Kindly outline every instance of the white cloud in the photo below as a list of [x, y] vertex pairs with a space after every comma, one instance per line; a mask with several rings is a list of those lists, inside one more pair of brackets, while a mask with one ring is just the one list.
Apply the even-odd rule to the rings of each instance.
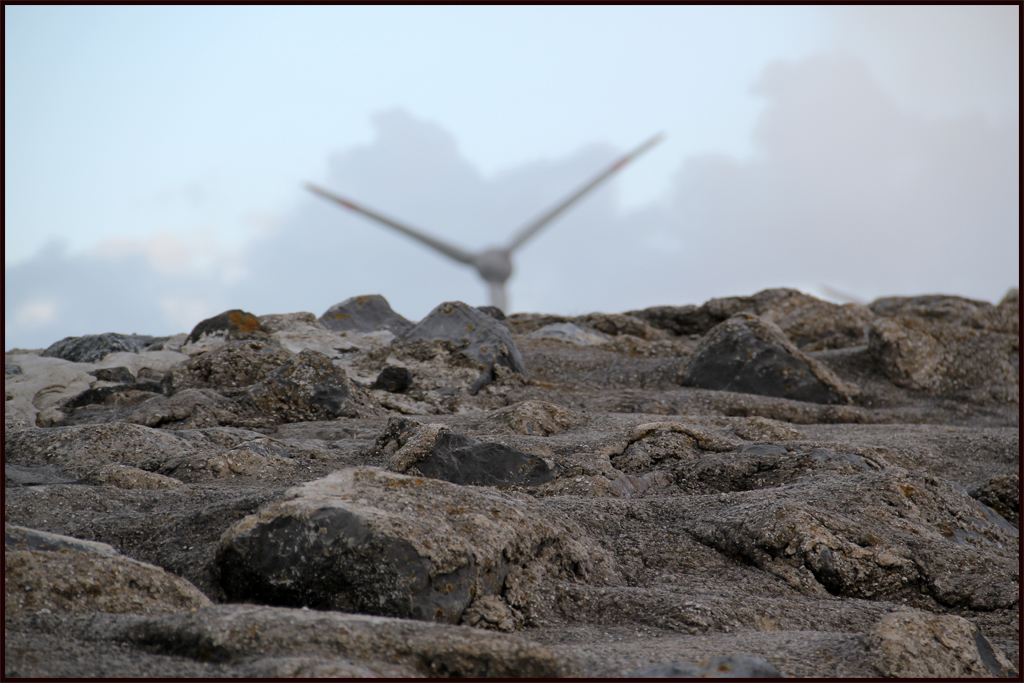
[[53, 321], [58, 311], [58, 304], [56, 300], [52, 299], [45, 299], [41, 300], [34, 300], [27, 302], [18, 308], [14, 318], [16, 325], [27, 328], [32, 328], [47, 324]]

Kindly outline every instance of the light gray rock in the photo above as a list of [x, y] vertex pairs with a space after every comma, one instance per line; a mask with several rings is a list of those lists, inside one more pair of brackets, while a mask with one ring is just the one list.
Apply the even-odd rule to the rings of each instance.
[[553, 339], [579, 345], [591, 345], [604, 344], [609, 340], [601, 333], [591, 331], [574, 323], [568, 322], [552, 323], [525, 335], [532, 339]]
[[863, 639], [869, 660], [879, 676], [907, 678], [1013, 677], [1018, 674], [1017, 668], [983, 636], [970, 621], [954, 615], [936, 615], [918, 612], [887, 615]]

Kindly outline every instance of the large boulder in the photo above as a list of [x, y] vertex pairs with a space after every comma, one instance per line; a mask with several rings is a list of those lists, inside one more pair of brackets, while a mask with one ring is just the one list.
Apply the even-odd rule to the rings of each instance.
[[438, 306], [426, 317], [397, 340], [404, 343], [418, 341], [433, 342], [447, 342], [453, 345], [459, 353], [482, 364], [493, 372], [494, 366], [503, 366], [525, 377], [527, 372], [521, 356], [507, 327], [475, 308], [460, 302], [447, 302]]
[[413, 323], [395, 312], [384, 297], [380, 295], [365, 295], [352, 297], [331, 307], [318, 319], [328, 329], [338, 332], [370, 332], [387, 330], [396, 335], [401, 335], [413, 327]]
[[[365, 467], [341, 470], [326, 477], [289, 490], [284, 499], [239, 522], [223, 535], [218, 558], [224, 590], [231, 600], [344, 611], [457, 623], [474, 600], [488, 595], [504, 598], [506, 614], [530, 609], [529, 586], [551, 572], [581, 577], [610, 575], [603, 552], [589, 543], [584, 532], [561, 515], [536, 511], [530, 500], [485, 488], [462, 486]], [[505, 580], [514, 581], [517, 588], [510, 593]]]
[[849, 403], [857, 389], [842, 382], [825, 366], [801, 352], [775, 325], [751, 314], [739, 313], [711, 330], [701, 341], [680, 373], [680, 383], [686, 386], [763, 395], [824, 404]]

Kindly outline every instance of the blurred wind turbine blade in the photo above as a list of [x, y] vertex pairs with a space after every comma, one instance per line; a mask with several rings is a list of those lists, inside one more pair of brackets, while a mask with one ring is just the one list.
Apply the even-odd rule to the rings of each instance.
[[306, 183], [305, 187], [312, 192], [381, 223], [417, 240], [450, 257], [465, 264], [474, 265], [474, 256], [462, 249], [436, 238], [387, 218], [310, 183]]
[[867, 303], [864, 299], [858, 297], [835, 289], [826, 285], [819, 285], [819, 289], [827, 297], [838, 300], [844, 303], [854, 303], [864, 305]]
[[573, 204], [606, 179], [642, 153], [662, 140], [664, 135], [659, 133], [644, 143], [634, 151], [618, 160], [609, 168], [603, 172], [563, 202], [522, 229], [519, 233], [515, 235], [506, 248], [507, 252], [512, 252]]

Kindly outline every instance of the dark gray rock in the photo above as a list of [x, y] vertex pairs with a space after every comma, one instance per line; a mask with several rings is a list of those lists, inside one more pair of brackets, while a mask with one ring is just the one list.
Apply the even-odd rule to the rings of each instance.
[[5, 462], [5, 486], [33, 486], [55, 484], [77, 484], [79, 480], [65, 476], [58, 468], [49, 466], [20, 466]]
[[149, 381], [91, 388], [65, 401], [61, 406], [63, 410], [68, 411], [88, 405], [101, 404], [107, 401], [110, 396], [127, 391], [144, 391], [152, 393], [163, 393], [163, 385], [157, 382]]
[[407, 368], [395, 366], [389, 366], [383, 369], [373, 384], [373, 388], [380, 389], [393, 393], [401, 392], [409, 388], [412, 384], [412, 374]]
[[101, 381], [116, 382], [122, 384], [131, 384], [135, 382], [136, 378], [127, 367], [121, 366], [111, 368], [99, 368], [89, 373]]
[[22, 371], [21, 367], [15, 364], [5, 363], [5, 375], [21, 375]]
[[447, 302], [438, 306], [425, 318], [399, 338], [400, 342], [422, 341], [451, 343], [462, 354], [485, 365], [493, 371], [494, 366], [499, 365], [506, 367], [523, 376], [527, 376], [525, 365], [508, 329], [502, 324], [475, 308], [460, 302]]
[[364, 295], [352, 297], [329, 308], [318, 320], [329, 329], [341, 332], [368, 332], [387, 330], [396, 335], [400, 335], [412, 328], [414, 324], [394, 311], [382, 295]]
[[80, 363], [95, 363], [100, 361], [110, 353], [121, 352], [136, 353], [143, 350], [147, 344], [151, 342], [153, 337], [137, 335], [127, 335], [116, 333], [105, 333], [98, 335], [89, 335], [78, 337], [67, 337], [53, 344], [40, 354], [45, 357], [53, 357]]
[[713, 657], [695, 664], [681, 664], [675, 663], [655, 665], [630, 672], [626, 677], [641, 678], [746, 678], [779, 678], [784, 677], [773, 665], [761, 658], [747, 655], [729, 655], [725, 657]]
[[228, 342], [212, 350], [175, 365], [165, 374], [162, 381], [169, 396], [187, 389], [209, 388], [229, 397], [237, 397], [246, 393], [250, 387], [266, 379], [269, 374], [294, 357], [293, 353], [263, 340], [241, 340]]
[[[506, 611], [530, 609], [532, 591], [526, 574], [535, 581], [549, 569], [575, 575], [608, 576], [606, 559], [598, 548], [590, 545], [582, 531], [558, 516], [535, 517], [529, 501], [485, 488], [457, 486], [446, 482], [400, 475], [375, 468], [345, 469], [291, 490], [284, 499], [239, 522], [222, 537], [218, 560], [223, 588], [231, 600], [326, 609], [457, 623], [476, 597], [503, 596]], [[522, 573], [524, 567], [533, 563], [534, 570]]]
[[245, 339], [264, 334], [257, 316], [239, 309], [232, 309], [210, 318], [204, 320], [195, 326], [186, 339], [186, 344], [194, 344], [208, 338], [229, 339]]
[[390, 418], [386, 430], [377, 438], [375, 452], [389, 455], [388, 466], [396, 472], [413, 473], [462, 485], [507, 487], [514, 486], [536, 486], [552, 480], [558, 473], [541, 458], [501, 444], [480, 441], [452, 431], [442, 425], [425, 425], [402, 418]]
[[344, 415], [354, 417], [360, 414], [356, 406], [360, 398], [344, 370], [332, 363], [328, 357], [316, 351], [304, 350], [268, 374], [266, 378], [250, 388], [240, 400], [240, 404], [272, 422], [292, 422], [331, 419]]
[[799, 351], [777, 327], [753, 315], [740, 313], [711, 330], [702, 340], [681, 373], [680, 382], [685, 386], [773, 396], [806, 402], [830, 404], [850, 402], [851, 388], [845, 386], [823, 365]]
[[990, 508], [1007, 520], [1013, 527], [1018, 528], [1020, 511], [1019, 506], [1019, 475], [1014, 474], [996, 476], [981, 484], [970, 491], [969, 495]]
[[504, 312], [499, 308], [495, 306], [491, 306], [480, 306], [476, 308], [495, 319], [501, 321], [506, 319]]

